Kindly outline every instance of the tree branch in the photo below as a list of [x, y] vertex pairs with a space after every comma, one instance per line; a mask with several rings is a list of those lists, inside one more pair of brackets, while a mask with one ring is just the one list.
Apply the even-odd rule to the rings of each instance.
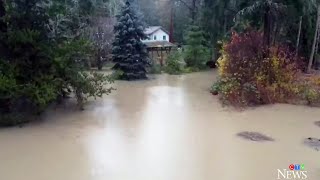
[[226, 8], [226, 10], [231, 12], [235, 14], [239, 13], [235, 10], [228, 8]]
[[182, 0], [178, 0], [178, 2], [180, 2], [185, 5], [188, 9], [192, 11], [193, 9], [190, 5], [189, 6], [187, 2], [186, 4], [186, 2]]

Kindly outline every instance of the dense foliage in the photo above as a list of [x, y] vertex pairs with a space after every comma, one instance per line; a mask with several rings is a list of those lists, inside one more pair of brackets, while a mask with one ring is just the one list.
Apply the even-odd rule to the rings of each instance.
[[186, 42], [184, 37], [189, 24], [199, 24], [205, 35], [205, 39], [210, 46], [211, 56], [211, 60], [216, 60], [219, 56], [221, 48], [218, 42], [222, 40], [230, 40], [232, 30], [240, 33], [249, 28], [259, 31], [264, 32], [264, 42], [270, 46], [281, 44], [285, 44], [291, 48], [295, 48], [299, 55], [306, 57], [305, 61], [309, 60], [311, 67], [314, 65], [314, 60], [319, 48], [318, 44], [318, 30], [316, 33], [317, 19], [317, 10], [320, 5], [317, 0], [224, 0], [156, 0], [152, 1], [144, 0], [137, 0], [139, 6], [145, 16], [144, 18], [148, 25], [161, 25], [170, 32], [171, 39], [180, 44], [185, 44]]
[[[61, 2], [58, 0], [49, 2], [42, 0], [12, 0], [0, 5], [6, 8], [0, 20], [2, 28], [1, 35], [0, 58], [0, 100], [1, 114], [0, 125], [10, 125], [30, 120], [27, 117], [41, 112], [51, 103], [70, 95], [75, 95], [78, 101], [79, 106], [82, 110], [85, 100], [89, 97], [100, 97], [111, 92], [112, 88], [106, 86], [111, 80], [108, 76], [88, 71], [88, 62], [93, 53], [94, 53], [92, 43], [86, 39], [84, 32], [85, 28], [90, 12], [90, 3], [86, 4], [87, 0], [82, 0], [77, 3], [70, 1], [65, 1]], [[73, 9], [77, 7], [76, 11]]]
[[206, 47], [206, 42], [205, 40], [203, 31], [198, 26], [194, 25], [192, 26], [191, 26], [187, 34], [186, 39], [186, 46], [184, 54], [185, 54], [184, 57], [187, 67], [189, 67], [201, 69], [205, 67], [206, 62], [210, 60], [210, 52], [208, 47]]
[[154, 62], [152, 62], [150, 66], [147, 71], [148, 71], [149, 74], [161, 74], [163, 69], [163, 67], [161, 65]]
[[[218, 59], [220, 50], [222, 55], [219, 61], [220, 79], [213, 87], [214, 91], [219, 93], [224, 102], [237, 105], [261, 104], [278, 102], [301, 101], [311, 104], [319, 102], [319, 79], [311, 70], [318, 56], [320, 33], [320, 3], [315, 0], [172, 0], [165, 1], [131, 0], [16, 0], [6, 1], [0, 0], [0, 125], [7, 125], [27, 121], [25, 117], [40, 113], [50, 104], [71, 95], [76, 96], [80, 109], [89, 97], [95, 98], [111, 92], [112, 88], [107, 85], [113, 80], [102, 73], [91, 72], [89, 67], [96, 66], [101, 70], [105, 62], [111, 59], [111, 51], [116, 64], [114, 77], [130, 80], [146, 78], [146, 68], [149, 63], [146, 50], [141, 40], [145, 38], [143, 31], [145, 25], [161, 25], [170, 32], [171, 39], [185, 47], [183, 52], [170, 55], [164, 68], [155, 65], [151, 67], [150, 72], [160, 73], [163, 69], [170, 74], [178, 74], [203, 68], [208, 60], [211, 64]], [[113, 32], [116, 13], [118, 22]], [[142, 17], [148, 24], [143, 24]], [[187, 68], [183, 67], [185, 60]], [[302, 72], [309, 72], [308, 76]], [[221, 42], [225, 42], [221, 48]]]
[[129, 80], [146, 79], [146, 66], [149, 64], [147, 51], [145, 46], [141, 40], [146, 39], [146, 35], [144, 33], [144, 28], [142, 23], [134, 11], [129, 2], [127, 2], [123, 8], [121, 13], [118, 17], [118, 22], [115, 27], [115, 40], [113, 43], [113, 61], [116, 62], [114, 69], [117, 70], [121, 70], [123, 73], [121, 79]]
[[275, 46], [268, 48], [263, 42], [263, 34], [258, 32], [248, 32], [239, 34], [235, 33], [233, 34], [230, 42], [224, 45], [222, 55], [218, 62], [220, 79], [213, 86], [212, 90], [218, 92], [224, 103], [239, 106], [254, 105], [274, 103], [293, 103], [304, 102], [309, 104], [319, 102], [320, 92], [316, 84], [312, 81], [301, 78], [301, 59], [296, 56], [295, 52], [290, 51], [287, 47], [281, 46]]
[[176, 75], [180, 74], [184, 72], [184, 67], [182, 53], [178, 51], [169, 55], [169, 56], [166, 62], [166, 67], [165, 69], [168, 74]]

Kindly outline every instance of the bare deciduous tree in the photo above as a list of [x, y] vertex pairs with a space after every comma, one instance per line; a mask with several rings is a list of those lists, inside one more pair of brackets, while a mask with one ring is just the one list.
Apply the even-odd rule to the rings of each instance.
[[96, 62], [95, 62], [99, 70], [101, 70], [104, 62], [110, 60], [110, 56], [112, 48], [112, 44], [114, 37], [113, 27], [114, 27], [116, 21], [115, 18], [111, 17], [98, 17], [93, 21], [93, 25], [90, 29], [90, 39], [92, 39], [94, 43], [96, 50]]
[[196, 19], [199, 9], [201, 1], [202, 0], [177, 0], [177, 2], [179, 2], [186, 6], [190, 12], [191, 16], [192, 23], [194, 23]]
[[320, 15], [320, 3], [318, 6], [317, 15], [317, 19], [316, 24], [314, 37], [311, 53], [309, 60], [307, 71], [309, 74], [311, 71], [313, 62], [316, 51], [316, 47], [318, 36], [319, 31]]

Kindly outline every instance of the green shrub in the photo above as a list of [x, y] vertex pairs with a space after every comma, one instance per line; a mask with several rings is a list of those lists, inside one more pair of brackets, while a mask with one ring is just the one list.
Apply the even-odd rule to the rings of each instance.
[[173, 53], [169, 55], [167, 60], [166, 62], [166, 66], [165, 71], [169, 74], [177, 75], [183, 73], [183, 61], [182, 56], [180, 52], [176, 52], [174, 53]]
[[[267, 95], [271, 94], [267, 90], [263, 88], [264, 86], [259, 84], [259, 82], [263, 82], [263, 85], [269, 77], [269, 75], [265, 73], [271, 66], [268, 59], [264, 59], [265, 49], [262, 38], [262, 33], [256, 32], [251, 32], [247, 33], [239, 34], [234, 33], [231, 39], [231, 41], [223, 46], [221, 58], [218, 60], [219, 68], [219, 73], [221, 80], [221, 87], [219, 90], [219, 94], [221, 98], [224, 103], [233, 105], [238, 106], [245, 106], [254, 103], [258, 104], [267, 103], [271, 103], [269, 96], [264, 96], [266, 102], [262, 102], [259, 98], [260, 94]], [[261, 90], [259, 94], [253, 93], [249, 93], [258, 87]], [[265, 77], [266, 74], [268, 77]]]
[[106, 75], [102, 73], [91, 72], [86, 69], [86, 64], [90, 54], [91, 50], [91, 45], [87, 40], [81, 39], [79, 40], [75, 40], [67, 41], [62, 44], [56, 49], [55, 54], [55, 67], [57, 75], [59, 78], [59, 87], [60, 92], [70, 91], [76, 96], [80, 109], [83, 109], [83, 106], [86, 100], [90, 97], [96, 98], [97, 97], [102, 97], [103, 94], [108, 94], [114, 89], [106, 86], [114, 81], [113, 80], [112, 76]]
[[102, 73], [94, 72], [79, 72], [77, 76], [71, 84], [77, 99], [79, 108], [82, 109], [85, 102], [91, 97], [95, 99], [99, 97], [101, 98], [105, 93], [107, 95], [110, 94], [113, 89], [114, 91], [114, 88], [110, 87], [108, 87], [109, 83], [113, 83], [113, 79], [109, 76]]
[[221, 91], [222, 85], [222, 83], [220, 79], [217, 81], [211, 86], [210, 91], [211, 93], [215, 93], [216, 94]]
[[19, 124], [26, 123], [24, 122], [28, 122], [31, 120], [27, 120], [25, 115], [23, 115], [15, 113], [9, 113], [11, 114], [5, 113], [7, 114], [2, 114], [0, 117], [0, 126], [13, 126]]
[[206, 66], [206, 62], [210, 60], [210, 49], [206, 46], [207, 42], [205, 40], [203, 31], [197, 26], [191, 26], [187, 34], [186, 39], [186, 47], [184, 53], [184, 57], [187, 67], [189, 67], [196, 68], [200, 70], [205, 68]]
[[[308, 104], [309, 105], [319, 104], [320, 102], [320, 90], [318, 85], [314, 84], [315, 83], [309, 80], [304, 80], [298, 87], [298, 91], [297, 91], [301, 99], [305, 100]], [[320, 79], [319, 75], [317, 78]]]
[[190, 73], [199, 71], [200, 70], [190, 67], [184, 67], [183, 69], [183, 73]]
[[123, 74], [123, 71], [119, 70], [114, 70], [111, 75], [112, 79], [115, 80], [120, 80]]
[[318, 80], [316, 78], [313, 80], [298, 80], [302, 75], [299, 65], [300, 60], [295, 53], [291, 51], [286, 46], [276, 46], [268, 48], [263, 44], [263, 34], [259, 32], [249, 32], [245, 33], [239, 34], [234, 33], [230, 42], [224, 45], [222, 52], [222, 57], [218, 60], [220, 80], [212, 86], [212, 90], [218, 91], [220, 97], [224, 103], [239, 106], [279, 103], [294, 103], [294, 101], [306, 101], [310, 104], [320, 102], [320, 91], [317, 85]]
[[[100, 73], [88, 72], [88, 61], [94, 54], [92, 43], [86, 40], [87, 35], [84, 31], [89, 23], [82, 13], [78, 14], [78, 9], [72, 13], [69, 8], [74, 7], [57, 1], [53, 1], [49, 7], [45, 0], [15, 0], [4, 2], [5, 11], [0, 13], [6, 17], [1, 19], [3, 27], [0, 37], [1, 44], [0, 55], [0, 125], [13, 125], [35, 119], [30, 117], [37, 115], [44, 110], [53, 102], [57, 101], [69, 93], [76, 96], [79, 106], [82, 108], [84, 102], [91, 97], [95, 98], [110, 93], [113, 88], [106, 86], [113, 81], [110, 77]], [[55, 9], [63, 4], [65, 8]]]
[[148, 73], [151, 74], [161, 74], [162, 73], [162, 69], [163, 69], [160, 64], [157, 64], [153, 63], [148, 70]]
[[[11, 98], [15, 97], [18, 89], [16, 80], [13, 74], [7, 70], [6, 70], [7, 72], [4, 72], [4, 70], [0, 70], [0, 71], [2, 74], [0, 76], [0, 93], [1, 97], [0, 98]], [[9, 67], [7, 66], [6, 66], [7, 68]], [[1, 59], [0, 62], [1, 64]]]

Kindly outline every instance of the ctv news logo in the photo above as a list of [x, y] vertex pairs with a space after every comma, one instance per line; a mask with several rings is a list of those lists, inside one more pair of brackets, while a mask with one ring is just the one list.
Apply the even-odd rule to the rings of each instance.
[[285, 169], [278, 169], [278, 178], [276, 179], [307, 179], [307, 171], [305, 171], [305, 165], [303, 164], [293, 164], [289, 165], [289, 170]]

